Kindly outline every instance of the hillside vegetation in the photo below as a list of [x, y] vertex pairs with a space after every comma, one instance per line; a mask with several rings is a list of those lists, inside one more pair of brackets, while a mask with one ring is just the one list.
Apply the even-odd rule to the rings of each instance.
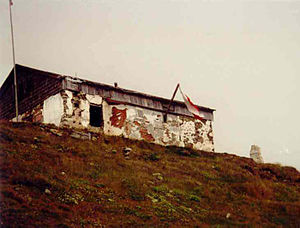
[[[255, 227], [259, 226], [270, 227], [300, 227], [300, 173], [294, 168], [271, 164], [256, 164], [253, 160], [229, 154], [211, 153], [175, 147], [164, 147], [144, 142], [115, 137], [101, 136], [97, 139], [93, 137], [89, 140], [78, 139], [71, 129], [58, 129], [52, 126], [26, 123], [0, 123], [1, 197], [0, 209], [1, 215], [1, 227], [26, 227], [30, 226], [41, 227], [130, 227], [134, 226], [145, 227], [196, 227], [229, 227], [236, 226]], [[123, 151], [127, 147], [132, 148], [129, 157], [125, 157]]]

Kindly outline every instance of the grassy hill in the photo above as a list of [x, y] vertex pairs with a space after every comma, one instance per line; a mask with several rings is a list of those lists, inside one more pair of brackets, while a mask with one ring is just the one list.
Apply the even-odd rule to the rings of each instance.
[[[0, 206], [1, 214], [1, 227], [33, 226], [42, 227], [72, 227], [76, 226], [99, 227], [139, 226], [144, 227], [175, 227], [190, 226], [211, 227], [236, 226], [255, 227], [259, 226], [270, 227], [300, 227], [300, 173], [294, 168], [271, 164], [256, 164], [253, 160], [229, 154], [211, 153], [173, 147], [163, 147], [141, 141], [137, 141], [116, 137], [90, 135], [84, 132], [74, 132], [70, 129], [58, 129], [52, 126], [26, 123], [12, 123], [0, 122], [1, 200]], [[127, 159], [124, 155], [123, 150], [129, 146], [132, 150]]]

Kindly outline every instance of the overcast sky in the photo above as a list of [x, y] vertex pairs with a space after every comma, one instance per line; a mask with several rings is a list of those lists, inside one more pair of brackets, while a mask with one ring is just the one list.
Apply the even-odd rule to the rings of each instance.
[[[300, 1], [238, 1], [138, 0], [14, 0], [13, 11], [16, 57], [17, 63], [44, 70], [110, 84], [117, 81], [120, 87], [170, 98], [177, 83], [180, 82], [183, 90], [196, 104], [216, 109], [214, 127], [216, 151], [226, 152], [248, 157], [251, 144], [258, 144], [262, 149], [262, 156], [266, 162], [278, 163], [295, 167], [300, 170], [300, 23]], [[12, 58], [8, 1], [0, 0], [0, 81], [1, 85], [12, 68]], [[183, 100], [178, 93], [176, 99]]]

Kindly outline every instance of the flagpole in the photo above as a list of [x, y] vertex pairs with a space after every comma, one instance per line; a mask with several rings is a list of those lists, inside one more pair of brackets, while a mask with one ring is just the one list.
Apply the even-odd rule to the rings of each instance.
[[12, 5], [12, 0], [9, 0], [10, 19], [11, 31], [12, 47], [13, 57], [14, 73], [14, 85], [15, 101], [16, 118], [17, 123], [18, 121], [18, 104], [17, 87], [17, 79], [16, 70], [15, 57], [14, 40], [13, 30], [12, 15], [11, 7]]
[[172, 97], [169, 104], [167, 109], [165, 113], [165, 115], [167, 115], [170, 109], [172, 103], [177, 92], [180, 85], [179, 83], [178, 83]]

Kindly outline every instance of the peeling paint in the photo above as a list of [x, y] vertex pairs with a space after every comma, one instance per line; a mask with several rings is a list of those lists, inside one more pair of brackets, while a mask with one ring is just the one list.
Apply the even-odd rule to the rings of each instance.
[[81, 122], [80, 122], [83, 127], [87, 127], [89, 126], [90, 118], [89, 107], [90, 109], [90, 102], [89, 104], [88, 100], [81, 100], [80, 103], [79, 108], [81, 112]]
[[150, 142], [154, 142], [155, 140], [156, 139], [152, 136], [153, 135], [149, 133], [146, 127], [142, 127], [139, 129], [140, 135], [141, 133], [141, 138], [145, 140]]
[[[88, 81], [68, 76], [63, 76], [39, 71], [21, 66], [16, 66], [19, 68], [20, 84], [26, 89], [29, 81], [35, 85], [20, 97], [19, 116], [20, 120], [38, 122], [50, 123], [60, 126], [64, 126], [72, 128], [83, 128], [90, 132], [97, 132], [104, 131], [104, 134], [121, 136], [134, 139], [144, 140], [163, 145], [173, 145], [185, 147], [192, 147], [199, 150], [214, 151], [213, 132], [213, 128], [212, 123], [214, 110], [209, 108], [197, 106], [206, 118], [202, 121], [194, 119], [192, 115], [188, 110], [183, 102], [174, 100], [166, 120], [163, 115], [170, 100], [164, 98], [141, 93], [107, 85]], [[13, 94], [9, 89], [12, 85], [12, 80], [8, 80], [4, 88], [1, 102], [0, 117], [8, 119], [12, 119], [15, 115], [12, 103]]]
[[65, 113], [68, 115], [72, 115], [73, 113], [73, 106], [72, 102], [73, 94], [71, 91], [65, 90], [66, 97], [65, 102], [66, 100], [66, 106]]
[[[162, 145], [174, 145], [184, 147], [189, 147], [200, 150], [213, 151], [214, 148], [212, 134], [211, 121], [204, 121], [202, 122], [193, 118], [168, 114], [168, 121], [164, 124], [162, 113], [150, 110], [137, 108], [129, 105], [107, 105], [107, 109], [103, 110], [106, 114], [108, 121], [105, 122], [105, 133], [111, 135], [117, 135], [129, 138], [144, 140]], [[120, 110], [122, 111], [126, 110], [127, 117], [122, 119], [121, 123], [118, 122], [120, 117], [116, 117]]]
[[88, 103], [92, 103], [95, 104], [100, 105], [102, 104], [102, 100], [103, 100], [101, 96], [97, 95], [91, 95], [87, 94], [86, 97], [86, 99], [90, 102]]
[[[110, 135], [121, 136], [133, 139], [143, 140], [166, 146], [173, 145], [207, 151], [214, 151], [212, 121], [208, 120], [199, 120], [189, 117], [179, 115], [169, 114], [166, 122], [163, 121], [163, 112], [122, 104], [108, 104], [100, 95], [92, 95], [64, 90], [62, 92], [45, 100], [43, 108], [39, 111], [43, 110], [44, 122], [53, 123], [58, 126], [60, 124], [76, 128], [86, 128], [91, 131], [98, 132], [103, 130], [105, 134]], [[90, 104], [97, 105], [102, 105], [103, 117], [103, 128], [90, 127]], [[35, 121], [41, 121], [42, 116], [38, 113], [38, 108], [35, 112]], [[30, 115], [33, 116], [32, 112]]]
[[64, 109], [65, 113], [62, 119], [63, 125], [66, 126], [74, 127], [79, 128], [88, 128], [91, 130], [98, 130], [88, 124], [90, 124], [90, 105], [92, 104], [101, 105], [103, 101], [102, 97], [98, 95], [91, 95], [82, 93], [67, 91], [69, 90], [65, 90], [61, 92], [63, 98], [64, 104]]

